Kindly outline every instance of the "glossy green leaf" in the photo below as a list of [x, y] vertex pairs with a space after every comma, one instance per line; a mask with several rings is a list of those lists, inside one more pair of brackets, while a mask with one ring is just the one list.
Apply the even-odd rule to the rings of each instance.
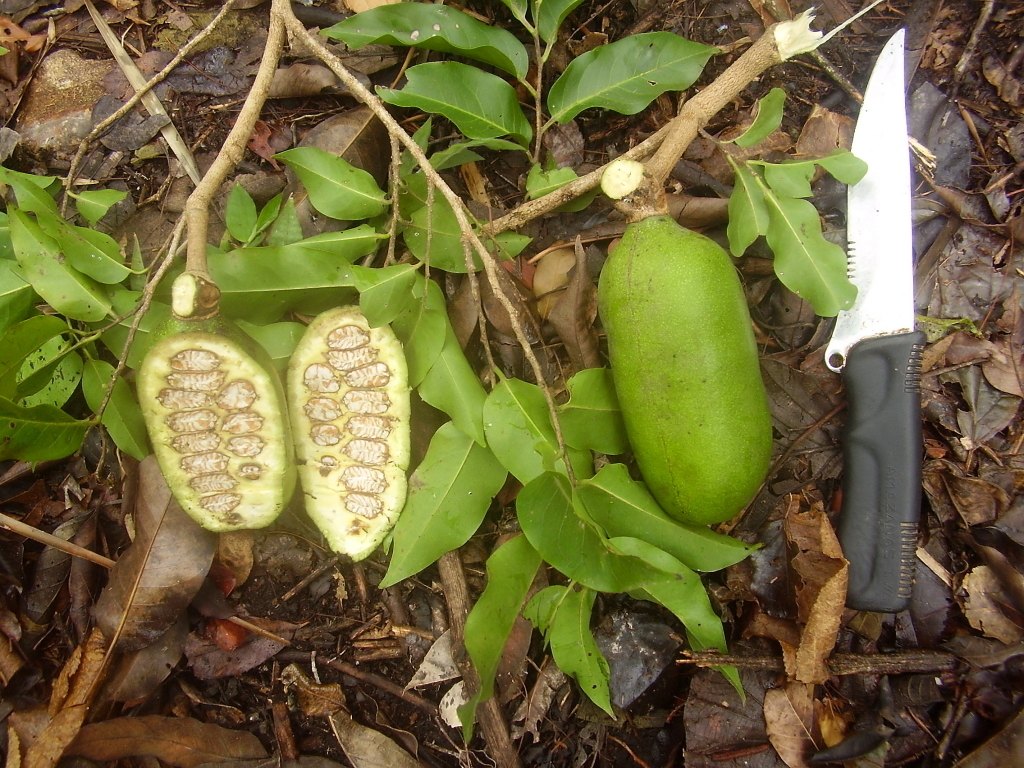
[[581, 370], [566, 383], [570, 398], [568, 402], [559, 407], [560, 420], [564, 439], [568, 445], [580, 449], [587, 449], [610, 455], [615, 455], [627, 452], [629, 445], [610, 371], [604, 368]]
[[283, 373], [286, 369], [292, 353], [305, 332], [307, 326], [301, 323], [291, 322], [280, 322], [263, 325], [256, 325], [239, 318], [234, 321], [246, 334], [250, 336], [267, 351], [275, 368], [279, 373]]
[[[534, 164], [526, 177], [527, 199], [535, 199], [553, 192], [578, 178], [578, 174], [571, 168], [560, 168], [548, 170], [544, 170], [540, 164]], [[569, 202], [559, 206], [556, 210], [560, 212], [575, 212], [585, 209], [594, 199], [600, 190], [594, 189]]]
[[432, 62], [411, 67], [406, 73], [408, 83], [400, 90], [377, 87], [377, 93], [385, 101], [396, 106], [413, 108], [448, 118], [468, 139], [488, 139], [510, 136], [519, 144], [528, 148], [532, 135], [532, 129], [518, 102], [515, 90], [501, 78], [472, 66], [454, 62]]
[[773, 88], [767, 95], [758, 101], [758, 110], [754, 121], [746, 131], [734, 140], [735, 144], [741, 147], [750, 147], [760, 142], [778, 128], [781, 124], [786, 93], [782, 88]]
[[522, 79], [526, 74], [529, 64], [529, 57], [525, 48], [512, 34], [498, 27], [492, 27], [462, 12], [446, 6], [417, 3], [402, 3], [395, 5], [383, 5], [354, 15], [322, 32], [327, 37], [344, 41], [350, 48], [357, 49], [369, 44], [409, 46], [459, 55], [492, 65]]
[[477, 147], [498, 151], [523, 151], [523, 147], [513, 142], [503, 139], [479, 139], [455, 142], [430, 156], [430, 161], [435, 170], [439, 171], [459, 166], [468, 162], [474, 162], [483, 158], [472, 150]]
[[805, 200], [767, 193], [764, 198], [769, 214], [769, 226], [765, 237], [775, 256], [774, 266], [776, 274], [787, 287], [811, 303], [816, 314], [826, 317], [835, 316], [839, 310], [851, 308], [856, 296], [856, 287], [848, 280], [846, 255], [841, 247], [824, 239], [817, 211], [811, 203]]
[[718, 49], [693, 42], [669, 32], [655, 32], [633, 35], [585, 53], [573, 60], [551, 87], [547, 101], [551, 119], [560, 123], [568, 122], [585, 109], [594, 107], [608, 109], [624, 114], [634, 114], [644, 109], [663, 92], [688, 89], [701, 73], [706, 62]]
[[490, 555], [486, 563], [487, 582], [484, 590], [467, 617], [464, 632], [464, 644], [481, 680], [479, 691], [458, 710], [467, 742], [471, 741], [476, 709], [480, 702], [492, 697], [494, 689], [494, 678], [508, 638], [519, 615], [541, 563], [540, 556], [524, 536], [519, 535], [504, 543]]
[[[283, 200], [283, 193], [279, 193], [269, 200], [258, 213], [256, 220], [251, 242], [256, 242], [260, 235], [267, 231], [275, 222], [282, 212]], [[270, 246], [274, 243], [266, 243]]]
[[470, 365], [449, 322], [446, 327], [444, 344], [439, 355], [419, 385], [418, 392], [422, 400], [449, 415], [456, 427], [471, 437], [481, 446], [486, 445], [483, 421], [483, 410], [487, 395], [476, 373]]
[[[153, 335], [171, 316], [170, 306], [159, 302], [153, 302], [141, 322], [128, 355], [127, 364], [130, 368], [137, 369], [141, 364], [143, 357], [154, 342]], [[123, 355], [133, 317], [128, 317], [118, 324], [104, 332], [101, 339], [114, 356], [119, 358]], [[139, 292], [123, 290], [115, 292], [112, 298], [114, 310], [118, 317], [126, 316], [134, 309], [141, 297]]]
[[708, 572], [720, 570], [743, 560], [754, 548], [730, 537], [719, 534], [706, 527], [686, 525], [673, 519], [662, 510], [645, 485], [631, 478], [625, 464], [611, 463], [601, 468], [594, 477], [580, 482], [577, 488], [577, 494], [589, 517], [611, 537], [633, 537], [660, 548], [693, 570]]
[[619, 554], [608, 547], [594, 526], [580, 517], [575, 511], [569, 481], [564, 475], [547, 471], [526, 484], [519, 494], [516, 505], [521, 528], [543, 559], [568, 578], [599, 591], [616, 593], [638, 588], [649, 582], [664, 580], [665, 574], [652, 568], [639, 559]]
[[31, 312], [37, 297], [30, 284], [20, 277], [15, 263], [7, 260], [0, 260], [0, 333], [14, 324], [26, 318]]
[[[598, 706], [610, 715], [614, 714], [611, 706], [609, 685], [610, 671], [608, 664], [597, 646], [590, 628], [590, 621], [596, 594], [593, 590], [559, 587], [560, 593], [551, 592], [546, 595], [545, 606], [547, 610], [545, 636], [556, 664], [562, 672], [573, 677], [587, 696]], [[536, 614], [533, 604], [546, 590], [536, 596], [527, 608], [526, 615], [533, 621]]]
[[[411, 213], [409, 226], [403, 231], [403, 240], [416, 258], [431, 265], [432, 268], [458, 273], [467, 273], [467, 267], [461, 231], [451, 205], [438, 193], [434, 198], [431, 205], [422, 207]], [[478, 257], [473, 253], [474, 265], [476, 270], [483, 268]]]
[[519, 20], [528, 31], [533, 30], [532, 26], [527, 18], [528, 0], [500, 0], [511, 12], [516, 19]]
[[91, 226], [95, 226], [98, 221], [107, 213], [112, 206], [122, 201], [128, 195], [124, 191], [113, 189], [99, 189], [97, 190], [87, 190], [76, 193], [68, 193], [75, 201], [77, 211]]
[[534, 0], [534, 11], [540, 36], [545, 42], [552, 43], [557, 39], [557, 33], [566, 17], [584, 1], [582, 0]]
[[119, 246], [110, 236], [96, 230], [72, 226], [56, 214], [42, 213], [37, 216], [37, 222], [41, 229], [53, 238], [70, 266], [100, 283], [112, 286], [123, 281], [132, 272], [124, 263]]
[[734, 256], [740, 257], [758, 236], [766, 234], [769, 223], [768, 209], [765, 203], [763, 187], [755, 173], [745, 164], [737, 163], [727, 155], [735, 174], [735, 183], [728, 205], [729, 219], [727, 234], [731, 251]]
[[276, 321], [290, 310], [315, 315], [328, 308], [351, 301], [354, 295], [350, 260], [374, 251], [381, 237], [369, 227], [364, 225], [342, 232], [334, 232], [308, 239], [288, 246], [240, 248], [226, 253], [211, 253], [209, 259], [210, 269], [221, 291], [221, 308], [230, 317], [244, 318], [261, 326]]
[[274, 158], [285, 162], [298, 175], [309, 195], [310, 202], [319, 213], [340, 220], [360, 220], [375, 216], [383, 212], [387, 206], [386, 197], [370, 173], [355, 167], [342, 158], [314, 147], [298, 147], [276, 154]]
[[269, 228], [264, 244], [268, 246], [284, 246], [293, 244], [303, 239], [303, 235], [297, 215], [293, 198], [289, 197], [283, 204], [280, 212]]
[[258, 215], [255, 203], [252, 198], [242, 186], [236, 183], [232, 188], [227, 200], [225, 208], [225, 225], [232, 238], [242, 243], [248, 243], [254, 235]]
[[408, 368], [410, 386], [418, 386], [438, 358], [445, 343], [446, 329], [449, 323], [444, 298], [439, 286], [432, 281], [421, 278], [413, 291], [414, 301], [392, 321], [392, 328], [404, 347]]
[[31, 407], [42, 404], [47, 404], [62, 408], [77, 389], [82, 377], [84, 362], [78, 352], [68, 350], [70, 344], [62, 337], [55, 337], [44, 344], [25, 361], [19, 373], [18, 404], [24, 407]]
[[88, 427], [95, 425], [94, 421], [78, 421], [54, 406], [43, 405], [27, 408], [17, 405], [6, 398], [0, 397], [0, 460], [11, 459], [31, 462], [60, 459], [74, 453], [81, 445]]
[[716, 649], [723, 653], [727, 652], [726, 638], [721, 620], [712, 608], [706, 589], [697, 574], [691, 571], [664, 579], [660, 582], [648, 583], [638, 594], [662, 605], [671, 611], [687, 629], [689, 634], [700, 643], [699, 651], [708, 648]]
[[815, 163], [825, 169], [840, 182], [850, 185], [858, 184], [868, 170], [867, 163], [854, 155], [847, 149], [837, 149], [824, 157], [814, 160]]
[[[543, 394], [537, 386], [518, 379], [507, 379], [494, 388], [488, 396], [483, 409], [484, 426], [487, 444], [510, 473], [525, 484], [547, 471], [564, 471], [564, 463], [558, 455], [558, 446]], [[572, 451], [571, 456], [574, 469], [579, 477], [589, 476], [593, 471], [588, 468], [589, 452]]]
[[9, 219], [12, 242], [18, 263], [21, 268], [21, 275], [53, 309], [69, 318], [89, 322], [100, 321], [109, 315], [111, 309], [110, 298], [103, 286], [72, 267], [63, 259], [55, 240], [43, 232], [36, 223], [20, 210], [11, 209]]
[[18, 385], [24, 364], [33, 358], [41, 346], [69, 331], [68, 324], [58, 317], [50, 315], [38, 315], [13, 325], [5, 331], [0, 339], [0, 397], [14, 399], [18, 394]]
[[434, 435], [424, 458], [411, 477], [409, 483], [409, 495], [394, 531], [392, 554], [388, 571], [381, 583], [382, 587], [390, 586], [423, 570], [445, 553], [461, 546], [476, 532], [494, 496], [504, 484], [506, 473], [493, 455], [449, 422], [442, 426]]
[[23, 211], [35, 214], [47, 212], [56, 214], [58, 210], [54, 197], [48, 190], [55, 180], [53, 177], [45, 177], [13, 171], [6, 168], [0, 167], [0, 181], [9, 184], [14, 191], [18, 206]]
[[815, 166], [813, 162], [787, 162], [785, 163], [765, 163], [761, 164], [764, 174], [765, 181], [774, 192], [780, 195], [797, 198], [811, 197], [812, 193], [810, 182], [815, 172]]
[[[116, 446], [125, 453], [141, 461], [150, 453], [150, 449], [147, 431], [141, 409], [128, 383], [123, 378], [119, 377], [114, 383], [111, 398], [101, 418], [101, 422], [106, 428]], [[105, 361], [91, 360], [86, 363], [82, 382], [84, 395], [87, 403], [94, 413], [100, 408], [115, 371], [114, 367]]]
[[382, 268], [369, 268], [355, 265], [351, 268], [355, 287], [360, 293], [360, 309], [372, 327], [377, 327], [389, 323], [402, 312], [408, 309], [414, 297], [413, 290], [418, 281], [418, 264], [399, 264]]

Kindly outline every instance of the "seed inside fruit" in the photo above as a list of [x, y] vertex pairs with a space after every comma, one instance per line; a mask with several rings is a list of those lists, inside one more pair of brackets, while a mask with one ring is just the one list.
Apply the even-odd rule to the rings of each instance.
[[345, 498], [345, 506], [348, 511], [366, 518], [371, 519], [380, 514], [383, 510], [383, 504], [379, 498], [375, 496], [358, 493], [350, 493]]
[[199, 408], [210, 404], [211, 399], [209, 393], [177, 389], [165, 388], [157, 396], [160, 403], [166, 408], [173, 410], [185, 410]]
[[390, 418], [371, 415], [359, 415], [350, 417], [346, 423], [346, 430], [355, 437], [363, 438], [386, 439], [392, 431], [392, 423]]
[[188, 433], [176, 436], [172, 439], [171, 444], [174, 449], [180, 453], [193, 453], [206, 452], [215, 450], [219, 447], [221, 440], [220, 436], [216, 432], [210, 431]]
[[259, 436], [253, 435], [245, 435], [232, 438], [226, 444], [227, 449], [237, 456], [249, 458], [255, 457], [261, 453], [264, 447], [265, 443]]
[[263, 418], [257, 413], [250, 411], [242, 411], [231, 414], [224, 418], [222, 425], [223, 430], [232, 434], [243, 434], [259, 431], [263, 425]]
[[383, 493], [387, 487], [386, 475], [381, 470], [364, 466], [354, 465], [346, 468], [342, 474], [341, 480], [347, 491], [367, 493]]
[[370, 340], [370, 336], [368, 332], [358, 326], [352, 325], [343, 325], [332, 330], [327, 336], [327, 345], [330, 349], [339, 350], [353, 349], [368, 344]]
[[252, 406], [258, 396], [253, 383], [240, 379], [229, 382], [220, 393], [217, 398], [217, 404], [222, 408], [229, 410], [243, 409]]
[[356, 461], [371, 466], [381, 466], [387, 463], [389, 456], [388, 444], [383, 441], [360, 439], [353, 439], [344, 448], [345, 454]]
[[240, 477], [249, 480], [258, 480], [261, 476], [263, 472], [263, 468], [261, 465], [253, 463], [239, 465], [237, 472]]
[[310, 436], [316, 445], [327, 447], [338, 444], [342, 438], [342, 434], [339, 428], [332, 424], [316, 424], [310, 428]]
[[381, 414], [386, 413], [391, 405], [391, 401], [386, 393], [378, 391], [368, 391], [357, 390], [347, 392], [342, 399], [344, 405], [351, 412], [361, 414]]
[[325, 357], [332, 368], [345, 372], [373, 363], [377, 357], [377, 351], [371, 347], [365, 346], [347, 350], [328, 350]]
[[200, 501], [201, 506], [210, 511], [220, 513], [225, 513], [234, 510], [240, 503], [242, 499], [241, 495], [233, 493], [222, 493], [203, 497]]
[[346, 382], [350, 387], [357, 388], [364, 388], [381, 387], [386, 386], [390, 378], [390, 371], [384, 363], [376, 363], [353, 370], [344, 376]]
[[200, 349], [187, 349], [179, 352], [171, 357], [169, 363], [172, 369], [178, 371], [212, 371], [219, 367], [221, 361], [218, 355], [212, 351]]
[[307, 389], [316, 393], [330, 393], [337, 392], [340, 388], [341, 384], [334, 374], [333, 370], [329, 366], [322, 363], [315, 363], [307, 367], [305, 371], [303, 381]]
[[182, 469], [186, 472], [193, 475], [205, 474], [217, 472], [222, 472], [227, 468], [229, 461], [229, 457], [221, 452], [208, 452], [206, 453], [196, 454], [183, 457], [180, 463]]
[[212, 473], [195, 477], [190, 482], [190, 486], [197, 491], [201, 493], [207, 493], [219, 491], [230, 491], [240, 483], [227, 473]]
[[166, 425], [176, 432], [199, 432], [213, 429], [217, 423], [217, 415], [212, 410], [202, 410], [178, 412], [169, 414], [165, 419]]
[[305, 412], [310, 420], [321, 422], [328, 422], [333, 421], [339, 418], [341, 414], [341, 409], [339, 404], [335, 401], [329, 398], [319, 397], [315, 397], [310, 399], [304, 407]]
[[207, 372], [182, 372], [169, 374], [166, 378], [168, 384], [172, 387], [180, 389], [211, 393], [217, 392], [221, 387], [226, 376], [225, 371], [211, 371]]

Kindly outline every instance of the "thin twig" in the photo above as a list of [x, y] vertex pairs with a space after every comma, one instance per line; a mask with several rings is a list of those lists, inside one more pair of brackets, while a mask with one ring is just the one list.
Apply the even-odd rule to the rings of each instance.
[[[953, 654], [929, 651], [909, 651], [889, 654], [833, 654], [826, 662], [831, 675], [877, 674], [890, 675], [916, 673], [934, 673], [950, 671], [956, 669], [957, 659]], [[731, 666], [743, 669], [756, 669], [772, 671], [784, 671], [784, 663], [781, 656], [761, 655], [751, 656], [702, 652], [688, 652], [677, 663], [707, 668], [725, 666]]]

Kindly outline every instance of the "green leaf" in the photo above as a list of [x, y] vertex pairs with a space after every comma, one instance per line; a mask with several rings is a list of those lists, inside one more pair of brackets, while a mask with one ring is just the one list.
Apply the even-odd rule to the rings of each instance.
[[239, 318], [234, 321], [246, 334], [250, 336], [265, 349], [270, 356], [275, 369], [281, 374], [285, 371], [291, 356], [300, 339], [304, 334], [307, 326], [301, 323], [291, 322], [280, 322], [263, 325], [256, 325]]
[[26, 318], [32, 310], [36, 295], [30, 284], [20, 277], [13, 262], [0, 259], [0, 333], [12, 325]]
[[432, 281], [421, 277], [413, 292], [415, 301], [392, 321], [392, 329], [403, 344], [408, 366], [409, 381], [411, 386], [418, 386], [438, 358], [445, 343], [446, 329], [449, 323], [444, 298], [439, 286]]
[[89, 277], [103, 284], [112, 285], [122, 282], [132, 271], [123, 263], [123, 258], [118, 245], [112, 238], [104, 233], [86, 228], [72, 226], [56, 214], [40, 213], [37, 217], [37, 222], [41, 229], [53, 237], [58, 247], [63, 253], [69, 265]]
[[809, 201], [768, 193], [765, 197], [770, 223], [765, 237], [775, 256], [774, 265], [776, 274], [787, 287], [811, 303], [816, 314], [826, 317], [836, 315], [838, 311], [852, 306], [856, 296], [856, 288], [847, 277], [846, 255], [841, 247], [824, 239], [817, 211]]
[[45, 343], [26, 360], [19, 373], [18, 404], [24, 407], [31, 407], [42, 404], [47, 404], [62, 408], [77, 389], [82, 377], [84, 363], [80, 354], [69, 350], [70, 344], [62, 337], [57, 336]]
[[[535, 199], [555, 191], [578, 178], [577, 172], [570, 168], [559, 168], [545, 171], [540, 164], [534, 164], [528, 174], [526, 182], [528, 199]], [[559, 206], [556, 210], [562, 212], [576, 212], [584, 209], [593, 201], [599, 190], [595, 189], [569, 202]]]
[[271, 227], [278, 218], [282, 211], [283, 201], [283, 193], [278, 193], [266, 203], [260, 211], [256, 219], [255, 226], [249, 242], [255, 242], [260, 235]]
[[837, 149], [823, 157], [813, 161], [827, 171], [840, 182], [850, 185], [859, 183], [868, 170], [867, 163], [854, 155], [847, 149]]
[[581, 370], [566, 383], [571, 399], [558, 409], [564, 439], [569, 446], [580, 449], [587, 449], [610, 455], [615, 455], [627, 452], [629, 445], [612, 379], [610, 370], [602, 368]]
[[11, 209], [9, 221], [12, 243], [21, 271], [19, 275], [56, 311], [72, 319], [90, 322], [97, 322], [107, 317], [111, 310], [110, 298], [102, 286], [69, 265], [62, 256], [55, 240], [44, 232], [19, 209]]
[[399, 314], [408, 308], [413, 297], [413, 290], [418, 278], [418, 264], [399, 264], [382, 268], [369, 268], [355, 265], [351, 268], [355, 287], [360, 293], [360, 309], [372, 327], [377, 327], [389, 323]]
[[589, 517], [611, 537], [634, 537], [660, 548], [693, 570], [708, 572], [720, 570], [743, 560], [754, 548], [728, 536], [717, 533], [706, 527], [687, 525], [673, 519], [662, 510], [645, 485], [632, 479], [624, 464], [613, 463], [603, 466], [594, 477], [580, 482], [577, 488], [577, 494]]
[[81, 445], [87, 429], [96, 423], [92, 420], [78, 421], [52, 405], [43, 405], [27, 408], [17, 405], [6, 398], [0, 397], [0, 460], [13, 459], [30, 462], [60, 459], [74, 453]]
[[639, 596], [662, 605], [672, 612], [687, 629], [690, 636], [698, 641], [701, 646], [697, 649], [713, 648], [725, 653], [727, 648], [724, 630], [721, 620], [712, 608], [707, 592], [699, 577], [690, 571], [658, 582], [649, 583], [639, 592]]
[[229, 194], [225, 209], [225, 225], [230, 235], [237, 241], [244, 243], [250, 242], [255, 232], [258, 214], [255, 203], [250, 195], [241, 185], [236, 183]]
[[539, 35], [546, 42], [551, 43], [556, 40], [558, 31], [566, 17], [584, 1], [582, 0], [535, 0], [535, 11]]
[[735, 171], [735, 184], [728, 205], [729, 220], [727, 231], [731, 253], [739, 258], [758, 237], [767, 233], [769, 222], [768, 210], [764, 200], [764, 192], [757, 176], [746, 164], [739, 164], [726, 154]]
[[445, 553], [461, 546], [476, 532], [494, 496], [504, 484], [506, 473], [490, 451], [482, 447], [449, 422], [442, 426], [433, 436], [425, 457], [410, 478], [408, 498], [394, 531], [394, 542], [389, 569], [381, 583], [382, 587], [390, 586], [423, 570]]
[[771, 189], [779, 195], [797, 198], [811, 197], [812, 193], [810, 182], [815, 172], [815, 166], [813, 162], [761, 163], [765, 180]]
[[91, 226], [95, 226], [100, 219], [105, 215], [112, 206], [123, 200], [127, 196], [126, 192], [114, 189], [100, 189], [98, 190], [88, 190], [77, 193], [68, 193], [75, 201], [77, 211]]
[[[494, 388], [484, 404], [483, 414], [486, 440], [491, 449], [508, 471], [525, 484], [547, 471], [564, 471], [564, 462], [558, 455], [557, 439], [551, 423], [543, 393], [537, 386], [517, 379], [507, 379]], [[589, 453], [574, 451], [569, 454], [578, 477], [590, 476], [592, 470], [588, 469]]]
[[554, 472], [547, 472], [528, 482], [520, 492], [516, 502], [518, 517], [522, 530], [543, 559], [567, 577], [591, 588], [606, 592], [625, 592], [665, 578], [665, 574], [652, 568], [636, 558], [623, 555], [609, 548], [592, 524], [582, 519], [575, 511], [569, 481], [565, 476]]
[[522, 79], [526, 75], [529, 64], [529, 57], [524, 46], [509, 32], [483, 23], [465, 13], [446, 6], [415, 3], [380, 6], [357, 14], [321, 32], [329, 38], [342, 40], [350, 47], [356, 49], [371, 44], [409, 46], [459, 55], [492, 65]]
[[734, 140], [735, 144], [741, 147], [750, 147], [760, 142], [778, 128], [783, 118], [783, 110], [786, 94], [782, 88], [773, 88], [767, 95], [758, 101], [758, 109], [756, 117], [750, 127], [741, 135]]
[[284, 162], [298, 175], [309, 195], [310, 202], [319, 213], [340, 220], [359, 220], [373, 217], [383, 212], [387, 206], [386, 197], [370, 173], [353, 166], [342, 158], [314, 147], [298, 147], [276, 154], [275, 158]]
[[455, 142], [430, 156], [430, 161], [435, 170], [439, 171], [462, 165], [466, 163], [481, 160], [481, 156], [471, 150], [474, 148], [479, 147], [497, 151], [524, 151], [523, 147], [515, 143], [502, 139], [479, 139]]
[[[110, 401], [101, 418], [101, 422], [106, 428], [116, 446], [125, 453], [139, 460], [144, 459], [150, 452], [149, 442], [145, 424], [141, 409], [128, 383], [119, 376], [114, 385]], [[83, 378], [83, 392], [87, 403], [94, 413], [98, 411], [115, 372], [114, 367], [105, 361], [91, 360], [86, 363]]]
[[400, 90], [377, 87], [377, 93], [383, 100], [396, 106], [418, 109], [431, 114], [439, 114], [451, 120], [464, 135], [471, 139], [488, 139], [510, 136], [524, 147], [528, 147], [532, 136], [532, 127], [519, 106], [515, 90], [501, 78], [474, 67], [456, 62], [432, 62], [411, 67], [407, 72], [407, 84]]
[[[431, 267], [449, 272], [466, 273], [467, 269], [461, 230], [454, 213], [447, 200], [437, 193], [431, 205], [422, 207], [414, 211], [409, 218], [410, 223], [403, 232], [403, 240], [416, 258], [431, 265]], [[473, 262], [476, 270], [482, 269], [482, 265], [477, 255], [473, 253]]]
[[328, 308], [350, 301], [353, 297], [350, 260], [374, 251], [381, 237], [370, 227], [362, 225], [342, 232], [331, 232], [287, 246], [241, 248], [225, 253], [211, 253], [209, 257], [210, 270], [221, 291], [221, 308], [229, 317], [241, 317], [261, 326], [276, 321], [290, 310], [315, 315]]
[[532, 31], [533, 28], [527, 19], [527, 10], [528, 0], [500, 0], [508, 8], [514, 16], [528, 31]]
[[547, 102], [552, 121], [567, 123], [585, 109], [593, 107], [608, 109], [624, 114], [634, 114], [641, 111], [664, 92], [689, 88], [701, 73], [706, 62], [718, 49], [693, 42], [669, 32], [636, 34], [585, 53], [573, 60], [551, 87]]
[[[153, 302], [142, 320], [126, 361], [129, 368], [138, 369], [148, 349], [152, 346], [154, 333], [159, 330], [171, 316], [170, 306], [159, 302]], [[101, 339], [114, 356], [119, 358], [123, 355], [130, 327], [134, 318], [129, 316], [120, 323], [104, 332]], [[132, 291], [123, 290], [115, 292], [112, 298], [114, 309], [118, 317], [126, 316], [133, 310], [141, 297], [141, 293]]]
[[0, 181], [10, 185], [14, 191], [19, 208], [26, 212], [37, 214], [47, 212], [57, 214], [58, 209], [52, 194], [47, 189], [56, 180], [52, 177], [45, 177], [16, 172], [6, 168], [0, 167]]
[[51, 315], [38, 315], [13, 325], [7, 329], [0, 338], [0, 397], [12, 399], [18, 396], [18, 384], [24, 364], [34, 357], [39, 348], [52, 339], [59, 337], [70, 330], [67, 324], [59, 318]]
[[486, 445], [483, 422], [483, 410], [487, 395], [475, 372], [470, 365], [449, 322], [446, 327], [444, 344], [439, 355], [419, 385], [418, 392], [422, 400], [449, 415], [456, 426], [482, 446]]
[[302, 229], [297, 216], [293, 197], [289, 197], [283, 204], [280, 213], [270, 227], [264, 243], [268, 246], [284, 246], [293, 244], [303, 239]]
[[614, 716], [610, 700], [610, 671], [607, 661], [601, 653], [590, 629], [590, 620], [596, 596], [594, 591], [587, 589], [566, 588], [552, 615], [545, 635], [555, 662], [562, 672], [573, 677], [587, 696], [598, 706], [610, 715]]
[[480, 702], [492, 698], [494, 687], [494, 679], [506, 643], [541, 564], [540, 556], [524, 536], [519, 535], [506, 542], [493, 552], [486, 562], [487, 578], [486, 587], [467, 617], [464, 632], [464, 645], [480, 677], [480, 687], [477, 693], [458, 710], [468, 744], [471, 740], [476, 708]]

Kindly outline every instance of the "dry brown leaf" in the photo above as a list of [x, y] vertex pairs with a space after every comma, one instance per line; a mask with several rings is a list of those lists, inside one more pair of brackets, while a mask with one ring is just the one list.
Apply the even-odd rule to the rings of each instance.
[[124, 702], [142, 698], [150, 694], [166, 679], [181, 657], [189, 630], [187, 617], [183, 615], [157, 641], [138, 650], [121, 655], [112, 666], [108, 679], [103, 688], [103, 697], [109, 700]]
[[1017, 642], [1024, 638], [1024, 630], [1010, 619], [1001, 607], [1012, 605], [995, 573], [986, 565], [976, 567], [964, 577], [962, 586], [967, 595], [964, 613], [971, 626], [988, 636], [1008, 644]]
[[362, 725], [354, 721], [349, 714], [343, 711], [338, 711], [330, 716], [329, 721], [337, 739], [346, 757], [354, 768], [420, 768], [421, 764], [394, 741], [380, 732]]
[[765, 692], [764, 705], [764, 715], [768, 737], [779, 756], [789, 768], [808, 768], [805, 756], [813, 747], [811, 736], [813, 724], [813, 686], [799, 683], [790, 683], [784, 688], [771, 689]]
[[53, 768], [64, 753], [67, 746], [76, 738], [89, 711], [105, 663], [106, 643], [100, 630], [93, 630], [88, 639], [74, 651], [58, 678], [64, 682], [61, 687], [66, 689], [66, 695], [60, 694], [60, 698], [52, 697], [49, 708], [50, 720], [32, 743], [28, 744], [21, 764], [21, 768]]
[[797, 140], [795, 149], [798, 156], [817, 158], [822, 157], [838, 149], [850, 149], [855, 122], [852, 118], [833, 112], [816, 104], [805, 123]]
[[252, 531], [234, 531], [220, 534], [218, 538], [217, 561], [230, 570], [234, 576], [236, 589], [244, 584], [248, 579], [254, 563], [253, 547], [254, 539]]
[[310, 716], [329, 717], [335, 713], [345, 709], [347, 705], [343, 689], [339, 684], [324, 684], [316, 683], [307, 676], [298, 665], [291, 664], [282, 671], [281, 678], [284, 684], [295, 689], [300, 708], [305, 715]]
[[[191, 633], [186, 641], [184, 650], [193, 673], [200, 679], [208, 680], [239, 675], [270, 659], [284, 647], [281, 643], [268, 637], [252, 633], [239, 645], [230, 650], [220, 648], [213, 637], [201, 637], [195, 633]], [[249, 618], [248, 621], [286, 640], [290, 640], [298, 626], [287, 622], [265, 619]]]
[[139, 493], [136, 508], [136, 536], [134, 542], [121, 556], [110, 573], [109, 582], [98, 600], [94, 613], [97, 625], [110, 640], [117, 637], [118, 649], [124, 651], [136, 650], [157, 640], [177, 620], [201, 587], [212, 562], [217, 539], [202, 528], [185, 513], [173, 498], [154, 457], [150, 456], [139, 464]]
[[194, 768], [205, 763], [241, 759], [264, 758], [268, 755], [257, 737], [246, 731], [231, 730], [193, 719], [155, 716], [117, 718], [85, 726], [65, 754], [100, 762], [114, 761], [133, 756], [150, 756], [177, 768]]
[[594, 324], [597, 314], [597, 290], [587, 268], [587, 256], [578, 238], [574, 249], [575, 267], [567, 287], [547, 317], [565, 346], [574, 370], [599, 367], [601, 363], [599, 354], [597, 333]]
[[847, 564], [836, 536], [820, 502], [816, 502], [809, 510], [801, 511], [791, 504], [785, 520], [786, 538], [797, 551], [791, 560], [791, 566], [797, 578], [798, 619], [804, 625], [796, 655], [795, 679], [805, 683], [822, 683], [830, 677], [826, 661], [835, 645], [845, 605], [848, 577]]

